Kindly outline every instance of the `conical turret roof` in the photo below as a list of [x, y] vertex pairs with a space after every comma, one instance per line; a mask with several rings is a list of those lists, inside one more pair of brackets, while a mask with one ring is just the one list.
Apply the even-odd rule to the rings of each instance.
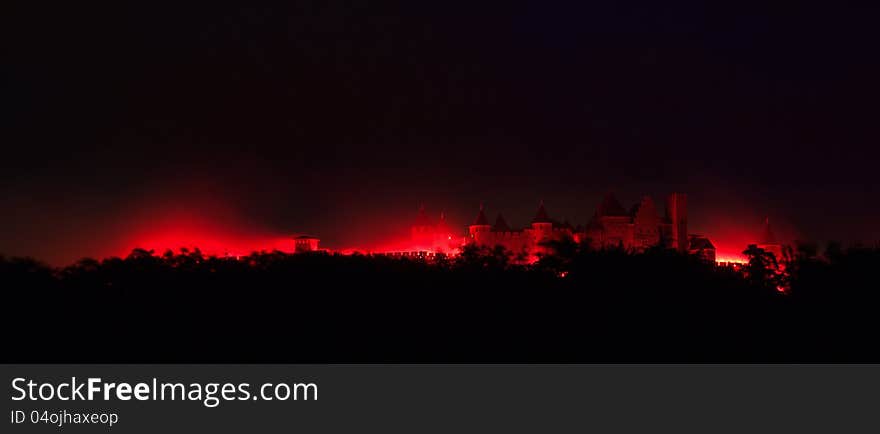
[[765, 218], [765, 222], [762, 234], [760, 240], [760, 244], [775, 244], [777, 243], [775, 235], [772, 230], [769, 222], [769, 218]]
[[689, 249], [694, 250], [712, 250], [716, 249], [715, 247], [708, 238], [701, 236], [691, 236], [689, 239]]
[[415, 226], [428, 226], [432, 225], [431, 219], [427, 215], [424, 205], [420, 205], [419, 212], [417, 217], [414, 223]]
[[448, 223], [446, 217], [445, 212], [441, 212], [439, 218], [436, 228], [439, 230], [446, 230], [448, 227]]
[[539, 206], [535, 216], [531, 223], [552, 223], [552, 221], [549, 217], [546, 211], [543, 200], [542, 199]]
[[478, 226], [476, 225], [484, 226], [488, 226], [489, 224], [488, 220], [485, 214], [483, 205], [481, 203], [480, 207], [479, 212], [476, 218], [472, 224], [472, 226]]
[[512, 230], [500, 212], [497, 217], [494, 225], [492, 230], [496, 232], [509, 232]]
[[628, 216], [627, 212], [613, 194], [609, 192], [604, 197], [598, 208], [597, 213], [600, 217], [609, 216]]

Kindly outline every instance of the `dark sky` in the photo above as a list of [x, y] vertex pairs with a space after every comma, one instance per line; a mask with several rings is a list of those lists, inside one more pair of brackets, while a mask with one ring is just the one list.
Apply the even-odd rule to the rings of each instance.
[[837, 2], [778, 5], [713, 2], [515, 2], [490, 6], [460, 5], [448, 2], [316, 1], [247, 6], [216, 2], [186, 5], [153, 1], [92, 7], [76, 2], [9, 5], [4, 12], [0, 197], [0, 252], [62, 262], [84, 255], [103, 255], [130, 241], [130, 234], [180, 215], [194, 215], [231, 230], [264, 234], [315, 233], [336, 247], [374, 242], [408, 223], [422, 201], [434, 212], [445, 209], [456, 223], [467, 224], [483, 199], [492, 214], [502, 209], [513, 224], [525, 224], [541, 198], [553, 216], [584, 224], [603, 194], [613, 189], [628, 207], [646, 193], [660, 200], [672, 190], [690, 194], [691, 229], [722, 240], [754, 231], [767, 214], [786, 237], [871, 242], [880, 239], [877, 167], [880, 28], [876, 9], [848, 8]]

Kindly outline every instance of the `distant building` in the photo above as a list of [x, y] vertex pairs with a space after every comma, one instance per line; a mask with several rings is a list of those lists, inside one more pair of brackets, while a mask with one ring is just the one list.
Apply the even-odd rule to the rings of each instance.
[[715, 247], [707, 238], [696, 236], [692, 240], [687, 233], [687, 202], [685, 194], [673, 193], [666, 199], [666, 211], [661, 217], [651, 197], [644, 196], [640, 202], [627, 211], [611, 193], [603, 198], [589, 222], [583, 227], [573, 227], [570, 223], [557, 221], [549, 217], [543, 202], [539, 206], [535, 216], [527, 227], [520, 229], [511, 228], [500, 212], [491, 226], [482, 205], [473, 223], [468, 228], [468, 242], [488, 246], [500, 245], [518, 255], [534, 256], [544, 252], [546, 241], [568, 237], [579, 243], [585, 243], [595, 248], [619, 248], [631, 251], [641, 252], [648, 248], [658, 246], [677, 250], [683, 253], [698, 251], [699, 256], [715, 260]]
[[691, 234], [689, 238], [689, 243], [688, 252], [693, 255], [697, 256], [708, 262], [716, 262], [716, 249], [715, 247], [708, 238], [700, 235]]
[[[568, 238], [576, 243], [585, 244], [595, 249], [617, 248], [632, 252], [642, 252], [649, 248], [660, 247], [696, 255], [708, 261], [716, 261], [716, 248], [706, 236], [688, 234], [687, 199], [684, 193], [672, 193], [667, 198], [662, 216], [651, 197], [645, 196], [627, 211], [611, 192], [603, 197], [589, 221], [583, 226], [574, 226], [567, 221], [559, 221], [551, 218], [542, 200], [533, 218], [527, 226], [520, 228], [512, 227], [500, 212], [491, 224], [482, 203], [475, 219], [468, 227], [464, 238], [449, 226], [444, 213], [440, 213], [436, 223], [427, 213], [424, 206], [420, 206], [418, 213], [410, 228], [410, 242], [393, 249], [374, 252], [372, 254], [429, 259], [457, 254], [464, 245], [469, 244], [488, 247], [502, 246], [514, 255], [515, 261], [528, 262], [547, 252], [547, 242]], [[302, 235], [294, 239], [296, 253], [320, 251], [318, 237]], [[770, 231], [768, 221], [762, 247], [780, 257], [781, 249]]]
[[511, 228], [500, 212], [496, 218], [494, 225], [490, 225], [486, 217], [484, 208], [481, 206], [477, 216], [472, 224], [468, 226], [468, 242], [489, 247], [500, 246], [504, 247], [515, 255], [526, 256], [544, 253], [545, 249], [541, 244], [546, 241], [557, 240], [567, 237], [574, 239], [577, 231], [568, 222], [559, 222], [550, 218], [542, 201], [535, 216], [527, 227], [520, 229]]
[[295, 253], [313, 252], [319, 250], [319, 238], [312, 236], [306, 235], [302, 235], [294, 238], [295, 246]]
[[782, 245], [778, 242], [776, 237], [772, 230], [769, 222], [769, 218], [765, 218], [764, 226], [761, 237], [756, 246], [766, 252], [773, 253], [777, 262], [782, 262]]
[[415, 221], [411, 227], [411, 243], [410, 250], [414, 251], [446, 253], [459, 249], [461, 245], [460, 235], [455, 235], [449, 226], [446, 220], [445, 213], [441, 212], [438, 220], [435, 224], [427, 214], [424, 206], [420, 206], [419, 212]]
[[667, 198], [665, 214], [660, 217], [656, 206], [650, 196], [645, 196], [627, 212], [615, 197], [609, 193], [603, 199], [587, 226], [583, 238], [595, 248], [619, 247], [628, 250], [641, 251], [654, 246], [661, 246], [687, 252], [689, 247], [687, 227], [687, 203], [685, 194], [673, 193]]

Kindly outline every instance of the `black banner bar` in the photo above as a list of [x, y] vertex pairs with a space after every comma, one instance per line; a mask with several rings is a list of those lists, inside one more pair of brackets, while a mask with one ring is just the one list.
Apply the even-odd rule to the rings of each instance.
[[700, 365], [136, 365], [7, 365], [0, 367], [7, 391], [5, 432], [87, 432], [152, 433], [161, 432], [371, 432], [394, 433], [435, 432], [775, 432], [880, 432], [880, 366]]

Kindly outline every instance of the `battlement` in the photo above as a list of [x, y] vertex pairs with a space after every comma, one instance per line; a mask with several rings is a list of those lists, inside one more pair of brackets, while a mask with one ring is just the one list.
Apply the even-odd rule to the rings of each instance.
[[[487, 217], [485, 207], [481, 204], [475, 219], [468, 227], [464, 242], [489, 247], [501, 246], [513, 252], [524, 253], [531, 257], [546, 253], [545, 242], [568, 238], [578, 243], [585, 243], [594, 248], [619, 248], [629, 251], [639, 251], [658, 246], [686, 252], [695, 250], [687, 231], [687, 197], [681, 193], [672, 193], [667, 197], [665, 212], [661, 216], [653, 199], [647, 195], [627, 211], [610, 192], [600, 201], [592, 218], [584, 225], [573, 226], [566, 221], [561, 222], [552, 218], [542, 200], [531, 222], [520, 230], [511, 227], [500, 212], [492, 225]], [[433, 223], [422, 206], [411, 230], [413, 243], [423, 249], [434, 251], [449, 251], [462, 247], [455, 244], [460, 239], [446, 225], [442, 213], [438, 224]], [[707, 257], [714, 255], [714, 246], [707, 240], [699, 246], [700, 255]]]

